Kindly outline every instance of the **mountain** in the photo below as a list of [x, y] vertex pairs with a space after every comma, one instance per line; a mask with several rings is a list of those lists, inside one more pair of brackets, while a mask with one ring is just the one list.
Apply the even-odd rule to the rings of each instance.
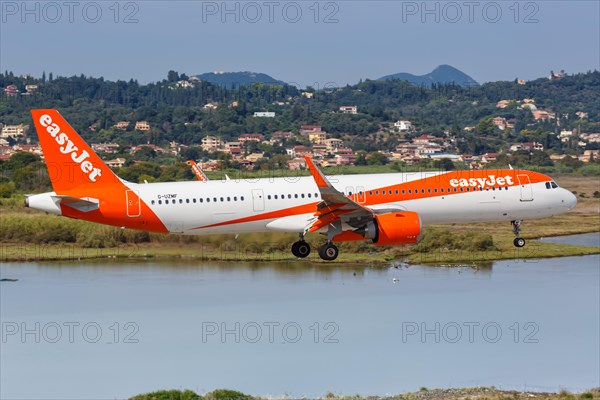
[[250, 85], [256, 83], [261, 83], [279, 85], [284, 85], [285, 82], [277, 80], [266, 74], [247, 71], [239, 72], [228, 72], [217, 71], [213, 72], [205, 73], [196, 76], [201, 80], [209, 82], [213, 84], [228, 88], [236, 88], [242, 85]]
[[459, 70], [449, 65], [440, 65], [431, 72], [427, 74], [419, 76], [408, 73], [397, 73], [379, 78], [378, 80], [390, 80], [394, 79], [399, 80], [405, 80], [417, 85], [421, 85], [430, 86], [436, 83], [454, 83], [461, 86], [478, 86], [479, 84], [471, 77]]

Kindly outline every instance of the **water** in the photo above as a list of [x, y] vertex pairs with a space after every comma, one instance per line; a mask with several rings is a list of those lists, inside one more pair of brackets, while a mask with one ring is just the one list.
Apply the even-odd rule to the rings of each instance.
[[494, 385], [501, 388], [580, 391], [599, 386], [600, 259], [599, 255], [529, 261], [500, 261], [479, 269], [412, 266], [408, 268], [334, 267], [306, 264], [262, 264], [254, 265], [133, 262], [47, 263], [8, 263], [1, 265], [0, 278], [19, 278], [18, 282], [0, 282], [2, 334], [0, 365], [0, 398], [113, 399], [161, 389], [178, 388], [203, 392], [226, 387], [257, 395], [318, 396], [330, 391], [340, 394], [390, 394], [427, 387]]
[[562, 236], [543, 238], [539, 240], [543, 242], [562, 244], [574, 244], [578, 245], [587, 246], [600, 247], [600, 232], [591, 233], [576, 235]]

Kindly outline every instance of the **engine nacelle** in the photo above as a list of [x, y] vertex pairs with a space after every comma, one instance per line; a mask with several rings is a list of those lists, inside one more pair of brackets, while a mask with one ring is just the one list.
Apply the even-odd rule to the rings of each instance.
[[355, 231], [354, 232], [368, 239], [371, 239], [375, 245], [381, 246], [390, 245], [414, 244], [419, 241], [421, 234], [421, 220], [416, 212], [404, 211], [402, 212], [394, 212], [380, 215], [376, 215], [374, 220], [370, 222], [364, 227]]

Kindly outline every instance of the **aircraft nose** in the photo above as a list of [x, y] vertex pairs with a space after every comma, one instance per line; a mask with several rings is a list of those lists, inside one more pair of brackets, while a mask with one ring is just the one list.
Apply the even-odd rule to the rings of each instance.
[[573, 209], [576, 205], [577, 203], [577, 199], [576, 197], [571, 191], [564, 189], [565, 191], [562, 201], [562, 204], [569, 210]]

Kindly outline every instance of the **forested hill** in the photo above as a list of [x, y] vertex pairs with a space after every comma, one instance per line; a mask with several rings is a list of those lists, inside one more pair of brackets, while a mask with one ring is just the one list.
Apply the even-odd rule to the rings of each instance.
[[243, 85], [249, 85], [257, 83], [261, 83], [283, 85], [286, 83], [276, 79], [266, 74], [246, 71], [244, 72], [213, 72], [205, 73], [195, 76], [199, 79], [205, 81], [228, 88], [238, 88]]
[[[0, 124], [30, 124], [29, 109], [34, 108], [58, 108], [87, 139], [94, 141], [118, 140], [130, 142], [163, 144], [173, 140], [186, 144], [198, 143], [201, 137], [210, 134], [217, 134], [227, 139], [242, 133], [271, 133], [277, 131], [297, 131], [302, 124], [320, 125], [333, 136], [344, 134], [363, 136], [389, 129], [396, 120], [410, 120], [419, 131], [441, 136], [446, 129], [457, 135], [465, 135], [464, 127], [477, 125], [483, 118], [500, 116], [516, 120], [515, 135], [524, 130], [552, 132], [578, 125], [587, 132], [600, 132], [600, 75], [598, 71], [566, 76], [559, 79], [539, 79], [520, 85], [515, 82], [494, 82], [475, 87], [461, 87], [454, 84], [418, 86], [402, 81], [364, 81], [355, 85], [323, 90], [301, 89], [287, 85], [253, 84], [232, 90], [203, 81], [193, 81], [171, 70], [168, 80], [143, 85], [134, 80], [113, 82], [104, 79], [81, 76], [30, 78], [17, 77], [8, 71], [0, 75], [0, 88], [15, 85], [20, 93], [26, 92], [26, 85], [37, 85], [37, 89], [28, 95], [9, 95], [3, 91], [0, 95]], [[556, 113], [560, 123], [535, 121], [528, 110], [522, 110], [515, 102], [502, 110], [495, 105], [499, 100], [521, 100], [527, 98], [535, 99], [536, 107]], [[118, 121], [134, 121], [147, 120], [153, 128], [147, 133], [115, 131], [112, 127]], [[357, 105], [358, 113], [354, 115], [339, 113], [339, 106]], [[275, 118], [257, 118], [252, 115], [257, 111], [275, 111]], [[575, 114], [580, 111], [587, 113], [587, 118], [579, 119]], [[312, 98], [305, 92], [312, 92]]]
[[453, 83], [462, 86], [475, 86], [480, 85], [473, 78], [461, 71], [449, 65], [440, 65], [431, 72], [424, 75], [415, 75], [408, 73], [398, 73], [385, 76], [378, 80], [404, 80], [419, 85], [424, 85]]

